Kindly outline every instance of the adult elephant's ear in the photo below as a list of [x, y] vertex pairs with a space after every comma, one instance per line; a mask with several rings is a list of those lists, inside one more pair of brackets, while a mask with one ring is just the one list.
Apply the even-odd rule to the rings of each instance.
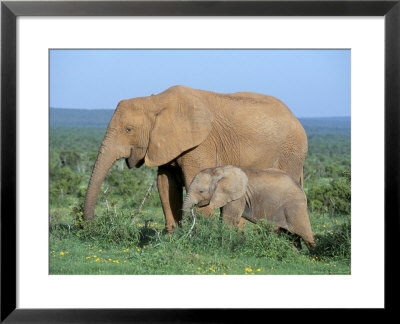
[[148, 149], [145, 158], [145, 162], [147, 166], [159, 166], [167, 163], [179, 156], [183, 152], [200, 144], [206, 139], [211, 130], [211, 124], [213, 117], [209, 110], [199, 101], [189, 103], [178, 101], [170, 104], [156, 115], [155, 123], [151, 132]]

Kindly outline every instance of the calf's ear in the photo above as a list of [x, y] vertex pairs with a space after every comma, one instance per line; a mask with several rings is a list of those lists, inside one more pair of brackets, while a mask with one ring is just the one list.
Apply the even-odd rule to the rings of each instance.
[[215, 188], [210, 202], [210, 206], [214, 209], [223, 207], [228, 203], [243, 197], [246, 191], [248, 182], [248, 178], [244, 172], [240, 168], [229, 166], [225, 167], [219, 168], [218, 169], [214, 176], [215, 178], [215, 182], [213, 186]]

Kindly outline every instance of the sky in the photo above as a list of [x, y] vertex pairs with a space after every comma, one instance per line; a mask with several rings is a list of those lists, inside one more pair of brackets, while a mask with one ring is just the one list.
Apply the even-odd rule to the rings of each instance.
[[52, 49], [50, 53], [50, 108], [102, 109], [115, 109], [120, 100], [157, 94], [174, 85], [184, 85], [192, 88], [224, 93], [247, 91], [271, 95], [283, 101], [297, 117], [323, 117], [350, 116], [351, 90], [351, 50], [171, 50], [62, 50]]

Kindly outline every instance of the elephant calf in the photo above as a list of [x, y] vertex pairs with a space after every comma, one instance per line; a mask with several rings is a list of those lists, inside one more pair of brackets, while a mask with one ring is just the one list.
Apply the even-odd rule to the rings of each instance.
[[[283, 229], [297, 235], [303, 239], [309, 249], [316, 247], [307, 210], [307, 199], [300, 185], [287, 173], [277, 169], [259, 169], [248, 167], [237, 167], [229, 165], [202, 170], [195, 176], [190, 185], [182, 209], [187, 212], [194, 205], [201, 207], [208, 205], [211, 209], [221, 208], [221, 218], [229, 224], [238, 225], [243, 218], [255, 223], [260, 219], [265, 218], [279, 229]], [[298, 247], [302, 247], [300, 241], [298, 241]]]

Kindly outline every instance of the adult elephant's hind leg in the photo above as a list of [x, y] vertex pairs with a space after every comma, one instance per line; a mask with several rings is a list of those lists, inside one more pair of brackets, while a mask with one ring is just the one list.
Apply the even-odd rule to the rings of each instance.
[[182, 217], [183, 190], [182, 185], [178, 179], [172, 167], [162, 166], [158, 168], [157, 181], [160, 198], [164, 214], [165, 220], [165, 228], [167, 233], [171, 233], [177, 225], [181, 221]]
[[274, 167], [286, 172], [297, 182], [303, 187], [304, 176], [304, 172], [303, 168], [305, 157], [294, 152], [291, 152], [288, 148], [289, 152], [284, 152]]

